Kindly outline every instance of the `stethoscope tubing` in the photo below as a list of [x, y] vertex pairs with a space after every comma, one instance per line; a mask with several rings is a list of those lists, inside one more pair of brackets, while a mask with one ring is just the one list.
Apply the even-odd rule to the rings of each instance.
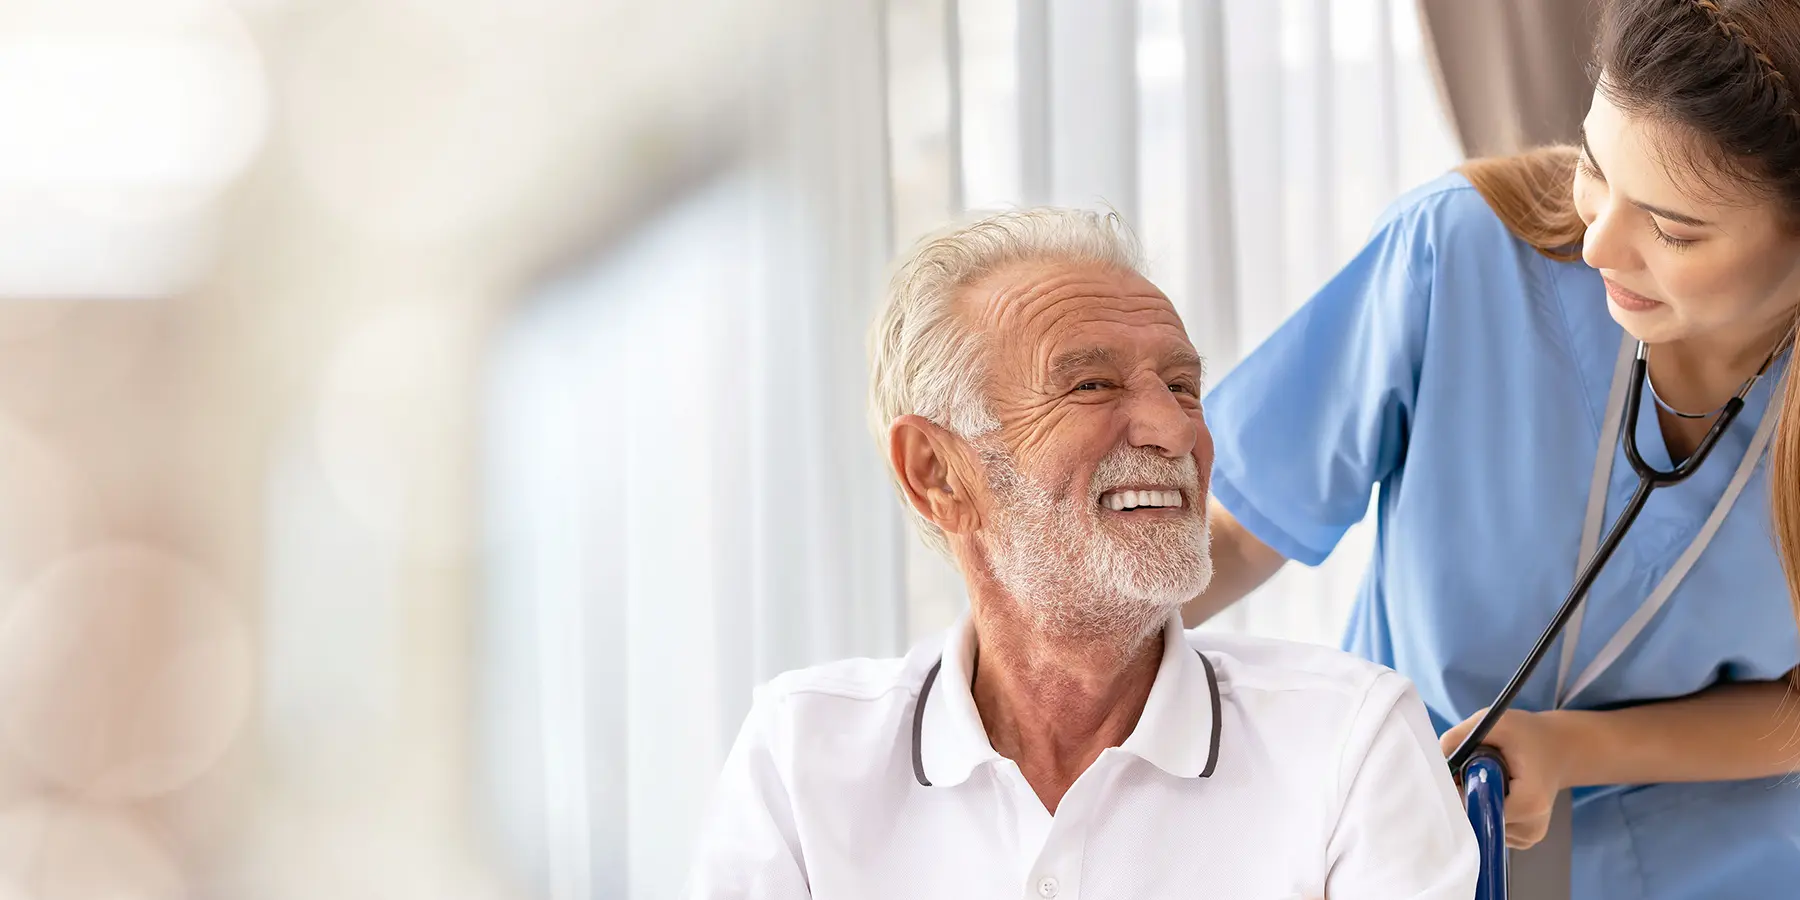
[[1640, 342], [1632, 367], [1624, 405], [1625, 424], [1621, 432], [1625, 454], [1640, 483], [1593, 554], [1579, 572], [1575, 582], [1558, 611], [1499, 695], [1448, 759], [1452, 771], [1460, 775], [1498, 721], [1510, 707], [1586, 597], [1591, 586], [1645, 506], [1653, 489], [1676, 485], [1697, 471], [1743, 408], [1745, 397], [1762, 372], [1752, 379], [1721, 408], [1713, 424], [1691, 455], [1668, 471], [1658, 470], [1642, 458], [1636, 440], [1643, 387], [1647, 379], [1648, 345]]

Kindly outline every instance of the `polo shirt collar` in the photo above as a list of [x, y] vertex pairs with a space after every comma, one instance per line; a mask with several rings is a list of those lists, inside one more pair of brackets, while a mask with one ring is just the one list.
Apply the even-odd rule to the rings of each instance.
[[1217, 763], [1222, 719], [1218, 681], [1212, 662], [1188, 643], [1177, 612], [1164, 626], [1163, 655], [1140, 720], [1119, 749], [1138, 756], [1173, 776], [1185, 778], [1210, 777]]
[[975, 646], [975, 633], [972, 621], [966, 613], [949, 629], [940, 659], [928, 673], [922, 686], [914, 718], [913, 757], [915, 779], [924, 786], [952, 786], [964, 782], [978, 765], [1003, 758], [992, 748], [972, 696], [971, 687]]
[[[1163, 627], [1163, 651], [1155, 679], [1136, 727], [1118, 749], [1139, 757], [1175, 777], [1210, 777], [1217, 763], [1222, 720], [1218, 681], [1212, 663], [1188, 644], [1177, 612]], [[972, 622], [966, 614], [948, 631], [940, 660], [928, 671], [914, 712], [912, 735], [912, 760], [915, 778], [923, 786], [952, 786], [964, 782], [979, 765], [1001, 759], [990, 743], [970, 691], [976, 638]]]

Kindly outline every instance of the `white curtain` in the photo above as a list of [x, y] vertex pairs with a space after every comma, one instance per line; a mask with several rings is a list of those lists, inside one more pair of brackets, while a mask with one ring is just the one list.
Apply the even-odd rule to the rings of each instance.
[[[526, 297], [496, 344], [486, 386], [487, 603], [477, 636], [488, 822], [538, 896], [658, 899], [677, 895], [717, 768], [758, 684], [781, 670], [850, 655], [890, 655], [947, 624], [964, 602], [958, 577], [909, 533], [864, 420], [865, 334], [888, 259], [915, 235], [963, 208], [1043, 202], [1114, 206], [1135, 222], [1152, 255], [1152, 277], [1172, 295], [1216, 374], [1264, 337], [1354, 250], [1384, 203], [1457, 160], [1424, 63], [1410, 4], [1396, 0], [1306, 0], [1228, 4], [1220, 0], [826, 0], [796, 5], [794, 42], [767, 53], [768, 102], [750, 109], [761, 138], [733, 164], [696, 180], [632, 233]], [[1323, 568], [1292, 570], [1211, 626], [1334, 643], [1369, 550], [1360, 531]]]
[[[1441, 111], [1411, 0], [1286, 0], [1234, 4], [1219, 0], [892, 0], [893, 125], [896, 234], [914, 235], [958, 210], [1047, 202], [1118, 208], [1135, 225], [1151, 256], [1151, 277], [1175, 300], [1215, 379], [1266, 336], [1357, 250], [1381, 209], [1405, 189], [1445, 172], [1459, 160], [1455, 140]], [[1335, 644], [1370, 552], [1370, 531], [1354, 529], [1331, 560], [1316, 570], [1294, 566], [1209, 626]], [[963, 603], [957, 576], [916, 539], [908, 547], [909, 621], [916, 636], [941, 627]]]

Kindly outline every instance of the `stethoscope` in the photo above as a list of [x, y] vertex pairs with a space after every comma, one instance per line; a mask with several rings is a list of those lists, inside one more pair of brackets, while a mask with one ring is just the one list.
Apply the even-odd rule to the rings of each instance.
[[[1572, 620], [1576, 623], [1565, 643], [1553, 701], [1559, 706], [1592, 683], [1648, 625], [1704, 549], [1747, 482], [1771, 436], [1776, 412], [1766, 412], [1735, 474], [1696, 537], [1640, 607], [1566, 692], [1564, 682], [1574, 657], [1580, 626], [1580, 609], [1593, 583], [1645, 506], [1653, 490], [1682, 483], [1700, 468], [1745, 406], [1745, 399], [1795, 337], [1791, 331], [1733, 397], [1714, 413], [1686, 414], [1661, 401], [1647, 375], [1648, 345], [1640, 341], [1632, 358], [1629, 339], [1623, 341], [1596, 462], [1587, 518], [1582, 537], [1583, 551], [1589, 553], [1562, 605], [1500, 694], [1448, 759], [1451, 771], [1463, 785], [1465, 804], [1481, 853], [1477, 895], [1482, 900], [1503, 900], [1507, 895], [1508, 869], [1504, 837], [1504, 799], [1508, 778], [1504, 759], [1497, 750], [1482, 743]], [[1636, 443], [1643, 386], [1648, 385], [1658, 406], [1687, 420], [1718, 416], [1692, 454], [1666, 472], [1645, 462]], [[1605, 535], [1599, 540], [1615, 440], [1622, 440], [1624, 453], [1639, 481], [1634, 492]], [[1629, 377], [1620, 379], [1629, 360]]]
[[[1648, 383], [1649, 345], [1639, 340], [1623, 403], [1624, 425], [1620, 432], [1625, 456], [1639, 480], [1636, 489], [1579, 574], [1558, 611], [1492, 705], [1448, 759], [1453, 771], [1461, 773], [1500, 718], [1510, 706], [1583, 602], [1587, 592], [1645, 506], [1653, 490], [1679, 484], [1697, 471], [1741, 412], [1748, 394], [1768, 371], [1788, 343], [1785, 339], [1717, 412], [1715, 421], [1691, 455], [1668, 471], [1658, 469], [1643, 459], [1636, 442], [1643, 386]], [[1667, 407], [1658, 397], [1657, 404], [1684, 418], [1704, 418], [1707, 414], [1685, 414]]]

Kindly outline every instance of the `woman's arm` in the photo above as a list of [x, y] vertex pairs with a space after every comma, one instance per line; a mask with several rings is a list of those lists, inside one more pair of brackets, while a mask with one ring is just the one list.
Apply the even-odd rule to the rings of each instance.
[[1254, 536], [1215, 500], [1208, 498], [1208, 511], [1211, 534], [1211, 552], [1214, 569], [1213, 577], [1206, 591], [1182, 607], [1185, 627], [1197, 626], [1239, 600], [1271, 578], [1287, 560]]
[[1689, 697], [1613, 711], [1557, 711], [1568, 734], [1567, 786], [1751, 779], [1784, 774], [1800, 769], [1800, 698], [1786, 681], [1723, 684]]
[[[1738, 780], [1767, 777], [1800, 771], [1800, 697], [1786, 681], [1723, 684], [1684, 698], [1607, 711], [1563, 710], [1544, 712], [1508, 711], [1485, 740], [1500, 751], [1507, 764], [1510, 793], [1506, 804], [1508, 846], [1529, 848], [1545, 835], [1555, 798], [1562, 789], [1595, 785]], [[1447, 756], [1480, 718], [1479, 713], [1448, 731], [1440, 741]]]

